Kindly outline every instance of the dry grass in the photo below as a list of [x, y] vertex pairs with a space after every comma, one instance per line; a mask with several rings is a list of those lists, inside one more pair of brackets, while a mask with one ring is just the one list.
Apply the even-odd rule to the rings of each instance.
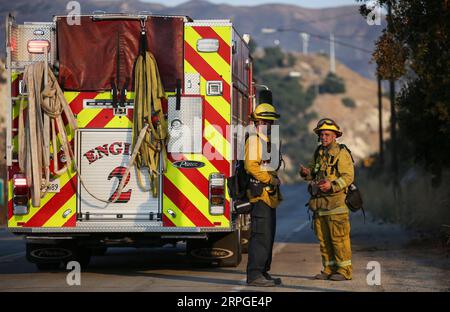
[[390, 181], [386, 173], [375, 177], [362, 173], [359, 182], [363, 194], [366, 210], [376, 217], [388, 222], [400, 223], [411, 228], [430, 230], [438, 230], [444, 224], [450, 224], [450, 194], [448, 186], [450, 182], [450, 172], [445, 172], [442, 184], [438, 187], [431, 187], [431, 175], [418, 169], [410, 169], [402, 179], [398, 197], [395, 200], [393, 185]]

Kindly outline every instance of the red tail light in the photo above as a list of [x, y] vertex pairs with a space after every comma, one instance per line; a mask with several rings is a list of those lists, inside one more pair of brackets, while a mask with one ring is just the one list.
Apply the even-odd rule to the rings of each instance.
[[217, 173], [212, 173], [209, 178], [209, 211], [211, 215], [220, 215], [224, 214], [225, 210], [225, 178], [223, 174]]
[[24, 174], [15, 174], [13, 177], [13, 204], [14, 202], [13, 213], [16, 215], [26, 215], [29, 211], [28, 207], [28, 203], [30, 198], [30, 192], [26, 177]]
[[222, 187], [216, 187], [212, 186], [210, 192], [212, 196], [219, 196], [224, 195], [224, 188]]

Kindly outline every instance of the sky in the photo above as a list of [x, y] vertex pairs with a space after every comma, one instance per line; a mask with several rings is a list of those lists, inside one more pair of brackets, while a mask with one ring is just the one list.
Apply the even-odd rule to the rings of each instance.
[[[248, 6], [261, 4], [268, 3], [280, 3], [298, 5], [303, 7], [312, 8], [317, 8], [332, 7], [346, 5], [355, 5], [357, 1], [353, 0], [280, 0], [219, 0], [208, 0], [209, 2], [216, 3], [224, 3], [232, 5], [241, 5]], [[147, 2], [160, 3], [169, 6], [174, 6], [187, 1], [188, 0], [143, 0]]]

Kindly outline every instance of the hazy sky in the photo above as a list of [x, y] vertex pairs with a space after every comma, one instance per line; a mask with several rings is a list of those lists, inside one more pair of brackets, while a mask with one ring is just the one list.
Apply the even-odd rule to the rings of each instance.
[[[224, 3], [232, 5], [254, 5], [268, 3], [281, 3], [292, 4], [310, 8], [316, 8], [331, 7], [345, 5], [355, 5], [357, 1], [353, 0], [208, 0], [209, 2], [216, 3]], [[143, 0], [148, 2], [159, 3], [170, 6], [177, 5], [184, 2], [187, 2], [187, 0]]]

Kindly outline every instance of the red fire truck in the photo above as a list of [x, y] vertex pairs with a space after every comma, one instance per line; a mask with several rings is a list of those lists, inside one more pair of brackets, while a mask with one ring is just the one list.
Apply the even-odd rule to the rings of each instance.
[[[246, 217], [233, 213], [233, 204], [227, 192], [226, 178], [232, 175], [239, 143], [228, 129], [249, 123], [248, 117], [254, 105], [252, 78], [252, 58], [249, 51], [247, 34], [241, 37], [229, 20], [194, 20], [185, 16], [157, 16], [145, 14], [92, 14], [77, 16], [54, 16], [53, 22], [16, 24], [12, 15], [7, 20], [7, 64], [9, 93], [7, 105], [7, 143], [6, 150], [8, 185], [8, 229], [13, 233], [26, 236], [27, 258], [41, 269], [54, 268], [69, 260], [78, 260], [85, 266], [93, 253], [100, 253], [112, 246], [162, 246], [169, 243], [186, 242], [188, 256], [195, 262], [225, 266], [239, 265], [248, 233]], [[156, 62], [164, 91], [162, 106], [168, 127], [167, 152], [159, 155], [155, 194], [150, 190], [148, 168], [134, 166], [125, 177], [127, 165], [133, 152], [133, 120], [135, 100], [134, 68], [143, 35]], [[45, 63], [55, 77], [77, 126], [71, 130], [67, 116], [62, 116], [63, 125], [52, 129], [58, 141], [49, 140], [44, 132], [40, 144], [50, 149], [48, 180], [39, 200], [33, 201], [31, 191], [45, 174], [39, 171], [37, 178], [23, 170], [33, 165], [34, 144], [23, 148], [24, 140], [35, 135], [28, 127], [32, 121], [30, 100], [32, 87], [25, 75], [28, 67], [39, 62]], [[61, 134], [62, 127], [66, 127], [67, 142], [73, 151], [73, 161], [69, 165]], [[115, 198], [119, 184], [124, 179], [123, 191]], [[51, 120], [43, 111], [36, 117]], [[192, 130], [184, 134], [181, 125]], [[40, 88], [45, 89], [47, 81]]]

